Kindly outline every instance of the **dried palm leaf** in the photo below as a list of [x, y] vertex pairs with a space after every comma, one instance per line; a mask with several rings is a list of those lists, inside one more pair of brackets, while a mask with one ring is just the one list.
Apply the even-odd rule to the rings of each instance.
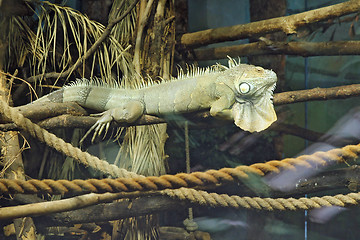
[[[92, 44], [101, 36], [105, 29], [103, 25], [90, 19], [81, 13], [71, 8], [55, 4], [45, 1], [36, 1], [35, 9], [38, 19], [38, 23], [35, 40], [33, 46], [33, 53], [39, 53], [32, 58], [33, 66], [32, 75], [42, 74], [51, 71], [64, 71], [73, 65], [79, 57], [83, 56]], [[97, 70], [101, 78], [105, 81], [112, 81], [112, 71], [119, 75], [123, 73], [131, 74], [131, 68], [129, 65], [130, 54], [125, 51], [130, 48], [125, 48], [111, 35], [108, 40], [103, 42], [91, 59], [84, 61], [80, 73], [81, 77], [85, 75], [86, 67], [90, 65], [90, 77], [95, 76]]]
[[[131, 39], [133, 35], [135, 27], [136, 21], [136, 9], [134, 8], [127, 16], [124, 20], [115, 26], [112, 30], [112, 35], [116, 36], [116, 38], [121, 44], [125, 45], [131, 42]], [[114, 0], [109, 16], [109, 19], [114, 19], [122, 15], [129, 7], [135, 0]]]
[[[18, 16], [0, 16], [0, 30], [1, 38], [3, 43], [7, 44], [6, 48], [6, 52], [4, 57], [1, 61], [6, 63], [3, 67], [3, 71], [8, 71], [11, 66], [24, 66], [26, 59], [32, 52], [32, 45], [34, 44], [35, 34], [31, 30], [27, 24], [24, 19]], [[35, 53], [35, 57], [39, 57], [39, 54]]]

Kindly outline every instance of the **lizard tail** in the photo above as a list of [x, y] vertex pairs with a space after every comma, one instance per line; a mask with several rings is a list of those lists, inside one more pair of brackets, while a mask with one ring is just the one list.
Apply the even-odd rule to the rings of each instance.
[[40, 98], [32, 102], [33, 103], [53, 102], [60, 103], [64, 102], [64, 89], [62, 88]]

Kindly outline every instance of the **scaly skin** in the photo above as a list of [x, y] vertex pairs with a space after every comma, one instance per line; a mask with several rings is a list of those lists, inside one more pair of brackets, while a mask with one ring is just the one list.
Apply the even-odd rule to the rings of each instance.
[[183, 74], [177, 79], [136, 89], [127, 89], [119, 87], [112, 87], [81, 80], [43, 97], [33, 103], [46, 101], [57, 102], [65, 102], [74, 101], [85, 107], [102, 112], [102, 117], [93, 128], [99, 129], [113, 120], [120, 122], [132, 122], [138, 119], [142, 114], [161, 115], [192, 112], [205, 109], [210, 109], [210, 114], [215, 117], [234, 119], [236, 125], [244, 130], [252, 132], [265, 130], [277, 119], [272, 102], [272, 92], [275, 87], [277, 78], [273, 71], [250, 65], [237, 63], [230, 58], [229, 67], [219, 65], [205, 69], [193, 69], [189, 74]]

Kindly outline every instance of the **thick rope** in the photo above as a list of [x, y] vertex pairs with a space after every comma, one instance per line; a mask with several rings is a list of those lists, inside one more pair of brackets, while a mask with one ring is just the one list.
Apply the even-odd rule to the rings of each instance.
[[285, 210], [308, 210], [328, 206], [335, 206], [346, 207], [360, 204], [360, 193], [351, 193], [346, 195], [340, 194], [333, 196], [329, 196], [306, 198], [301, 198], [297, 199], [293, 198], [271, 198], [249, 197], [240, 197], [235, 195], [231, 196], [224, 194], [210, 193], [203, 191], [193, 189], [181, 188], [175, 190], [167, 189], [160, 192], [164, 195], [169, 196], [174, 199], [185, 200], [190, 201], [191, 203], [205, 206], [218, 207], [244, 208], [248, 209], [265, 210], [269, 211], [278, 210], [284, 211]]
[[157, 177], [153, 176], [147, 177], [104, 179], [72, 180], [74, 181], [60, 180], [56, 181], [52, 180], [38, 180], [34, 179], [26, 181], [4, 179], [0, 179], [0, 194], [17, 193], [27, 193], [31, 194], [38, 193], [62, 194], [67, 193], [81, 194], [91, 192], [97, 193], [108, 192], [125, 192], [154, 190], [175, 189], [182, 187], [201, 187], [247, 179], [250, 173], [261, 176], [271, 173], [279, 173], [281, 169], [284, 169], [296, 171], [297, 166], [309, 168], [320, 165], [325, 166], [331, 163], [340, 162], [344, 162], [355, 159], [360, 153], [360, 144], [358, 145], [350, 145], [337, 149], [333, 149], [327, 152], [317, 152], [311, 155], [305, 155], [295, 158], [288, 158], [280, 161], [274, 160], [264, 163], [257, 163], [250, 166], [239, 166], [235, 168], [225, 168], [218, 170], [209, 170], [205, 172], [180, 173], [175, 175], [164, 175]]
[[36, 124], [32, 123], [29, 119], [26, 118], [16, 109], [9, 107], [7, 103], [1, 100], [0, 101], [0, 111], [2, 115], [8, 118], [18, 126], [18, 127], [27, 132], [32, 136], [52, 147], [58, 151], [68, 156], [73, 158], [85, 166], [90, 167], [97, 170], [106, 175], [109, 175], [114, 178], [121, 177], [127, 178], [134, 177], [139, 177], [141, 176], [123, 169], [119, 168], [115, 165], [111, 164], [92, 155], [86, 152], [84, 152], [80, 149], [71, 145], [70, 143], [67, 143], [62, 139], [42, 128]]

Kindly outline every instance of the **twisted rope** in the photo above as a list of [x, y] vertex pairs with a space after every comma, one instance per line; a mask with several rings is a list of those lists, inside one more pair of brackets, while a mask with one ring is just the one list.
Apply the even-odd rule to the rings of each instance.
[[200, 187], [231, 182], [246, 179], [252, 174], [263, 176], [270, 173], [279, 173], [281, 169], [286, 169], [296, 171], [297, 166], [309, 168], [320, 165], [325, 166], [333, 162], [345, 162], [356, 158], [360, 153], [360, 144], [358, 145], [350, 145], [337, 149], [333, 149], [327, 152], [317, 152], [311, 155], [305, 155], [295, 158], [287, 158], [283, 160], [274, 160], [264, 163], [257, 163], [250, 166], [239, 166], [235, 168], [225, 168], [218, 170], [209, 170], [205, 172], [180, 173], [175, 175], [168, 175], [144, 177], [108, 179], [104, 179], [72, 180], [74, 181], [60, 180], [56, 181], [52, 180], [37, 180], [35, 179], [26, 181], [18, 180], [0, 179], [0, 194], [17, 193], [44, 193], [57, 194], [72, 193], [81, 194], [91, 192], [97, 193], [108, 192], [119, 192], [146, 191], [151, 190], [174, 189], [182, 187]]
[[286, 210], [308, 210], [316, 208], [334, 206], [346, 207], [360, 204], [360, 193], [351, 193], [346, 195], [340, 194], [334, 196], [330, 196], [306, 198], [301, 198], [297, 199], [293, 198], [276, 198], [244, 197], [240, 197], [235, 195], [231, 196], [224, 194], [210, 193], [203, 191], [193, 189], [181, 188], [174, 190], [168, 189], [161, 191], [161, 194], [169, 196], [174, 199], [185, 200], [189, 201], [192, 203], [205, 206], [218, 207], [224, 207], [253, 209], [270, 211], [279, 210], [283, 211]]
[[67, 143], [62, 139], [42, 128], [36, 124], [32, 123], [29, 119], [25, 118], [18, 110], [10, 107], [8, 105], [4, 100], [0, 100], [0, 111], [2, 115], [8, 118], [13, 122], [20, 128], [28, 133], [35, 138], [39, 139], [40, 141], [45, 143], [51, 147], [64, 154], [75, 159], [80, 163], [86, 166], [97, 170], [106, 175], [109, 175], [114, 178], [119, 177], [129, 178], [132, 177], [139, 177], [141, 176], [123, 169], [121, 169], [116, 166], [89, 154], [90, 153], [84, 152], [78, 148], [73, 146], [69, 143]]

